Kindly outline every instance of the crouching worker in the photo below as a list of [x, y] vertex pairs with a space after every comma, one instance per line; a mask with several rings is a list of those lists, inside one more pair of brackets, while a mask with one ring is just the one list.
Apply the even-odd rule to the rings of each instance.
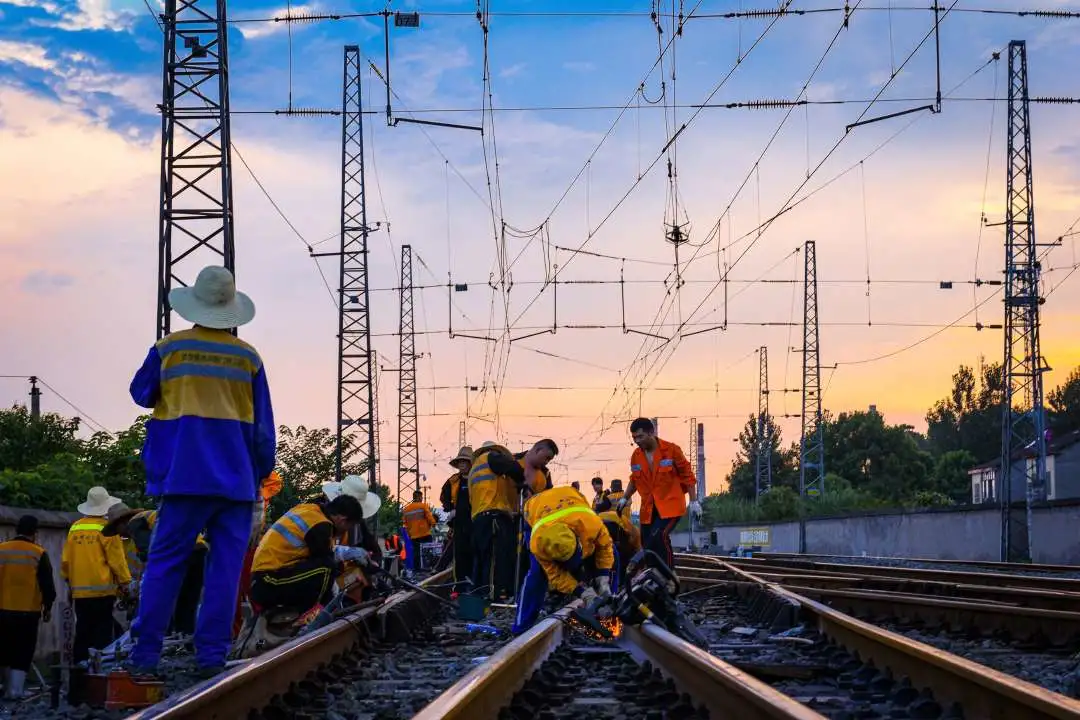
[[[564, 486], [540, 492], [525, 503], [525, 520], [529, 527], [530, 566], [523, 586], [516, 619], [512, 630], [515, 634], [524, 632], [536, 621], [549, 591], [567, 602], [572, 598], [582, 598], [587, 604], [597, 597], [611, 595], [610, 578], [615, 562], [613, 542], [603, 522], [589, 506], [588, 501], [572, 487]], [[587, 584], [591, 581], [595, 589]]]
[[252, 566], [251, 601], [258, 611], [274, 608], [289, 608], [312, 616], [331, 599], [339, 562], [351, 561], [366, 566], [370, 555], [362, 548], [336, 546], [334, 538], [348, 532], [363, 519], [363, 505], [354, 497], [342, 494], [324, 503], [305, 503], [294, 507], [275, 522], [262, 538], [256, 550]]

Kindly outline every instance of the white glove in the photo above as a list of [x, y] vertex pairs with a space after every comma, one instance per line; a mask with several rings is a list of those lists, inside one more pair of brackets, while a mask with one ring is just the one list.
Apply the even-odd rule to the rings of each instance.
[[599, 597], [609, 597], [611, 594], [610, 579], [606, 576], [600, 576], [595, 579], [595, 585], [597, 593]]
[[625, 509], [630, 502], [630, 498], [623, 497], [618, 500], [615, 507], [617, 512], [620, 513]]
[[597, 592], [592, 589], [587, 587], [580, 596], [580, 598], [586, 606], [590, 604], [598, 598]]
[[450, 511], [445, 514], [445, 522], [448, 524], [452, 522], [456, 515], [456, 509]]
[[703, 513], [701, 505], [699, 501], [695, 499], [689, 502], [689, 511], [691, 515], [696, 519], [700, 519]]
[[335, 546], [335, 558], [340, 562], [346, 562], [351, 561], [361, 565], [367, 565], [370, 560], [370, 556], [368, 552], [362, 548], [347, 546]]

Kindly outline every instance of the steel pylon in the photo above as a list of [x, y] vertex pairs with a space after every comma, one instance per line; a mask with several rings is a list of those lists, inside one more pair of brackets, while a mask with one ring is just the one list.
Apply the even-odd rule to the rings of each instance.
[[769, 404], [768, 368], [767, 347], [763, 346], [759, 348], [759, 382], [756, 442], [755, 473], [755, 496], [758, 497], [770, 489], [772, 481], [772, 443]]
[[420, 489], [418, 426], [417, 412], [415, 335], [414, 330], [414, 297], [411, 245], [403, 245], [401, 251], [401, 292], [399, 334], [400, 338], [399, 375], [398, 472], [397, 496], [402, 503], [411, 502], [413, 492]]
[[[824, 453], [820, 375], [819, 324], [815, 241], [809, 240], [805, 242], [804, 259], [804, 316], [802, 405], [800, 451], [800, 498], [804, 503], [807, 498], [820, 496], [824, 491]], [[806, 552], [805, 522], [800, 522], [800, 552]]]

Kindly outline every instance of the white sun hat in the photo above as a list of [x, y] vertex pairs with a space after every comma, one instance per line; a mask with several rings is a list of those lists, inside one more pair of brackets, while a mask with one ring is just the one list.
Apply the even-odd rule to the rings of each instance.
[[367, 519], [375, 515], [381, 506], [381, 498], [375, 493], [370, 491], [368, 482], [362, 476], [348, 475], [340, 482], [331, 482], [323, 483], [321, 487], [324, 494], [331, 501], [341, 495], [350, 495], [359, 501], [363, 510], [363, 517]]
[[95, 486], [88, 491], [86, 501], [77, 506], [77, 511], [84, 516], [99, 517], [105, 517], [111, 507], [122, 501], [118, 498], [111, 496], [105, 488], [100, 486]]
[[208, 266], [201, 270], [193, 286], [173, 288], [170, 292], [168, 298], [170, 306], [183, 318], [199, 326], [216, 329], [230, 329], [249, 323], [255, 317], [255, 306], [247, 295], [236, 290], [233, 274], [224, 266]]

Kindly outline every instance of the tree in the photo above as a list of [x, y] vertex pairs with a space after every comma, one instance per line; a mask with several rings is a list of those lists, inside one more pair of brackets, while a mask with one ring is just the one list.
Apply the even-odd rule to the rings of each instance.
[[906, 425], [887, 426], [881, 413], [858, 411], [825, 418], [823, 432], [827, 470], [849, 480], [855, 489], [863, 490], [882, 500], [897, 501], [909, 497], [916, 491], [927, 488], [932, 468], [932, 457], [918, 448], [912, 428]]
[[954, 375], [952, 389], [946, 397], [936, 402], [926, 415], [928, 427], [927, 435], [930, 450], [937, 458], [950, 451], [967, 450], [975, 457], [976, 463], [989, 461], [1000, 454], [1002, 404], [1004, 396], [1004, 378], [1001, 363], [993, 363], [982, 368], [981, 376], [977, 378], [972, 368], [962, 365]]
[[97, 432], [83, 444], [83, 454], [94, 476], [100, 478], [112, 495], [119, 497], [130, 507], [146, 507], [151, 503], [145, 495], [146, 475], [141, 455], [146, 436], [146, 424], [150, 418], [149, 414], [138, 417], [128, 428], [113, 435], [103, 432]]
[[942, 495], [957, 503], [971, 503], [971, 481], [967, 471], [977, 464], [975, 456], [966, 450], [956, 450], [944, 453], [937, 460], [933, 474], [933, 491]]
[[1064, 383], [1053, 390], [1047, 396], [1048, 404], [1051, 410], [1050, 419], [1050, 426], [1053, 431], [1060, 433], [1069, 432], [1080, 429], [1080, 367], [1073, 370], [1066, 379]]
[[[732, 463], [732, 468], [727, 479], [729, 492], [736, 496], [751, 499], [755, 497], [758, 421], [756, 414], [751, 414], [738, 438], [739, 450]], [[797, 454], [793, 448], [782, 450], [782, 432], [772, 416], [766, 416], [767, 435], [769, 439], [772, 469], [772, 486], [797, 488], [798, 476], [795, 461]]]
[[79, 428], [79, 420], [74, 418], [69, 419], [53, 413], [45, 413], [35, 422], [25, 406], [16, 405], [9, 409], [0, 411], [0, 468], [16, 471], [26, 471], [48, 461], [57, 455], [66, 453], [76, 455], [80, 453], [80, 442], [76, 435]]

